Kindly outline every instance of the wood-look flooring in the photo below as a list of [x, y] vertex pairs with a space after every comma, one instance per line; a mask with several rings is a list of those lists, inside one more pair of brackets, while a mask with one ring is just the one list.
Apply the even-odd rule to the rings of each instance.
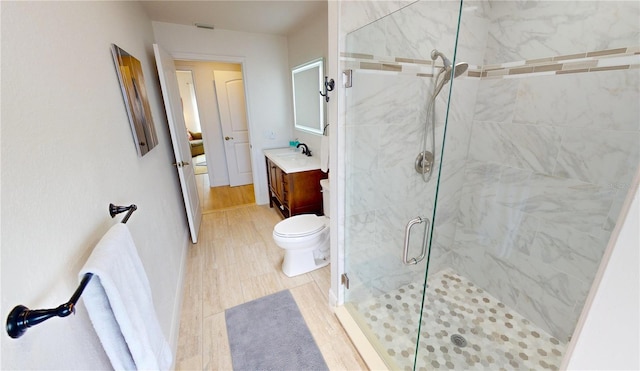
[[366, 366], [328, 305], [328, 293], [330, 286], [330, 266], [306, 274], [290, 278], [281, 272], [281, 263], [285, 252], [273, 243], [272, 234], [273, 226], [281, 220], [279, 213], [267, 206], [251, 205], [207, 213], [203, 216], [199, 242], [189, 247], [176, 364], [176, 370], [232, 370], [232, 364], [225, 323], [225, 309], [286, 289], [290, 290], [330, 370], [366, 370]]
[[200, 174], [195, 176], [202, 213], [207, 213], [212, 211], [226, 209], [255, 203], [254, 189], [253, 184], [233, 187], [227, 186], [210, 187], [208, 174]]

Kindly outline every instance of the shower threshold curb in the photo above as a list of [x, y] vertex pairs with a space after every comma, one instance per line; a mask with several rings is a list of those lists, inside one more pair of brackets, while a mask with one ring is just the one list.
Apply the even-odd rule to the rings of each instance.
[[389, 370], [389, 368], [382, 358], [378, 354], [349, 312], [344, 306], [339, 306], [334, 308], [334, 313], [360, 355], [370, 370]]

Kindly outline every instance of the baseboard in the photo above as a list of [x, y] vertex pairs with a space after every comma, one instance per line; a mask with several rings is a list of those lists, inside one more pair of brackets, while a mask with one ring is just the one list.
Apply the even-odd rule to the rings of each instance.
[[211, 180], [211, 187], [215, 187], [228, 186], [230, 185], [229, 180], [227, 179], [213, 178], [215, 179]]
[[182, 247], [181, 262], [177, 281], [176, 294], [174, 302], [173, 315], [169, 341], [173, 356], [173, 363], [171, 369], [175, 369], [175, 365], [176, 361], [181, 314], [182, 305], [184, 298], [184, 292], [187, 256], [188, 248], [189, 250], [191, 244], [188, 227], [184, 232], [182, 240], [185, 242]]
[[335, 309], [338, 305], [338, 299], [333, 290], [331, 288], [329, 291], [329, 303], [330, 307], [334, 309], [335, 312]]

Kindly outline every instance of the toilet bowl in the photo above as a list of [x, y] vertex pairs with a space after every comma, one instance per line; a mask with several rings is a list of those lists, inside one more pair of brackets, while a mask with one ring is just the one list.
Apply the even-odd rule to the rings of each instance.
[[273, 238], [276, 244], [285, 251], [282, 269], [283, 273], [289, 277], [300, 275], [323, 267], [329, 264], [329, 252], [330, 248], [328, 206], [329, 194], [329, 184], [327, 179], [320, 181], [322, 189], [325, 215], [305, 214], [297, 215], [286, 219], [278, 223], [273, 229]]

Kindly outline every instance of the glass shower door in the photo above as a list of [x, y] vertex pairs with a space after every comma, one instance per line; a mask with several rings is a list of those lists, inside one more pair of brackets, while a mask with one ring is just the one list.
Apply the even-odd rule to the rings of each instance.
[[[426, 265], [426, 258], [415, 264], [404, 265], [403, 260], [403, 249], [407, 225], [411, 220], [419, 217], [426, 219], [424, 196], [409, 197], [410, 182], [405, 169], [395, 165], [401, 157], [414, 157], [417, 153], [418, 144], [414, 142], [415, 128], [408, 128], [413, 124], [383, 125], [370, 124], [376, 119], [367, 116], [358, 124], [347, 127], [347, 168], [350, 173], [347, 178], [347, 203], [345, 209], [345, 270], [349, 278], [349, 289], [344, 291], [346, 306], [387, 364], [394, 369], [412, 368], [413, 364], [422, 296], [422, 281]], [[398, 89], [409, 86], [411, 81], [395, 77], [370, 75], [366, 72], [354, 71], [353, 76], [354, 87], [349, 99], [355, 99], [360, 91], [367, 94], [369, 102], [358, 105], [364, 110], [357, 112], [350, 111], [348, 116], [355, 118], [357, 114], [367, 115], [372, 114], [370, 104], [376, 104], [369, 94], [376, 88], [379, 96], [396, 79]], [[413, 226], [408, 237], [408, 259], [421, 256], [427, 221]], [[378, 153], [371, 153], [369, 140], [375, 141]], [[406, 167], [413, 167], [413, 158], [408, 161], [400, 161]], [[412, 151], [400, 147], [414, 147]], [[399, 157], [399, 150], [406, 153]]]
[[[595, 2], [569, 1], [491, 2], [463, 0], [454, 63], [468, 62], [468, 72], [453, 80], [446, 123], [446, 140], [435, 208], [434, 228], [416, 359], [415, 369], [559, 369], [617, 218], [624, 197], [639, 166], [640, 74], [637, 69], [639, 61], [628, 58], [635, 53], [640, 26], [636, 20], [640, 5], [636, 2]], [[562, 18], [561, 32], [540, 33], [540, 25]], [[620, 37], [600, 38], [607, 33], [612, 19], [624, 26]], [[424, 15], [414, 11], [415, 18], [404, 20], [408, 25], [430, 21]], [[442, 220], [452, 216], [449, 228]], [[607, 160], [597, 160], [605, 151]]]
[[[437, 2], [417, 2], [383, 17], [349, 34], [347, 38], [347, 49], [343, 56], [343, 65], [352, 72], [352, 87], [346, 89], [345, 162], [346, 166], [345, 245], [345, 271], [349, 278], [349, 289], [345, 290], [345, 306], [391, 369], [414, 369], [426, 272], [438, 174], [441, 155], [449, 90], [445, 83], [441, 93], [432, 99], [436, 86], [436, 76], [442, 69], [446, 56], [453, 58], [459, 3], [447, 1]], [[414, 34], [414, 40], [399, 40], [396, 35], [407, 27], [406, 21], [416, 12], [434, 19], [434, 24], [421, 24], [422, 29]], [[446, 210], [441, 217], [435, 235], [444, 240], [452, 231], [452, 217]], [[418, 158], [426, 147], [433, 157], [431, 177], [425, 176], [425, 166]], [[431, 59], [434, 48], [444, 55]], [[435, 148], [428, 147], [435, 133]], [[430, 106], [434, 109], [435, 121], [431, 115]], [[445, 79], [443, 73], [439, 75], [440, 83]], [[423, 41], [425, 35], [434, 40]], [[432, 256], [431, 260], [439, 260], [440, 256]], [[430, 130], [431, 121], [436, 129]]]

